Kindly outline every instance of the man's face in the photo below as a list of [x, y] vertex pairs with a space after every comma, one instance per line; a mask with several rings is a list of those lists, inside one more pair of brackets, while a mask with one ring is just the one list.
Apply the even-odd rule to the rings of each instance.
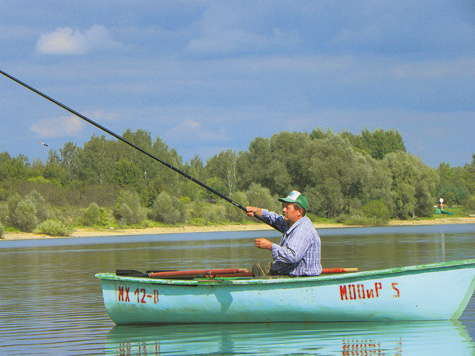
[[283, 209], [282, 209], [284, 220], [291, 225], [301, 218], [302, 216], [302, 210], [296, 210], [294, 204], [292, 203], [284, 203]]

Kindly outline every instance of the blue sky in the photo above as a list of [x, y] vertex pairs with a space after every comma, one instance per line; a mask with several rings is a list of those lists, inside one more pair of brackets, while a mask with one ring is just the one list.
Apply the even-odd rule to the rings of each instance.
[[[475, 147], [475, 2], [454, 0], [438, 1], [181, 1], [90, 1], [10, 0], [0, 2], [0, 69], [14, 76], [119, 134], [129, 128], [149, 131], [153, 138], [159, 136], [182, 156], [185, 162], [197, 155], [204, 161], [223, 150], [245, 151], [253, 139], [258, 136], [268, 138], [282, 130], [308, 132], [319, 127], [339, 132], [346, 130], [359, 134], [362, 129], [397, 129], [402, 134], [407, 150], [435, 168], [443, 161], [457, 167], [471, 162]], [[6, 78], [0, 75], [0, 152], [7, 151], [12, 157], [24, 153], [30, 160], [47, 158], [48, 148], [59, 149], [69, 140], [80, 146], [94, 134], [101, 135], [101, 131]]]

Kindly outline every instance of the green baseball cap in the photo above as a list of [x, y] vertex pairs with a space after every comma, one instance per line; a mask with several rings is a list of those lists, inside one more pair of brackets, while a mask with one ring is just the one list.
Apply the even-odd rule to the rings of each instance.
[[292, 203], [297, 203], [302, 206], [306, 211], [308, 207], [309, 206], [307, 198], [304, 196], [299, 192], [294, 190], [285, 198], [281, 198], [277, 199], [281, 202]]

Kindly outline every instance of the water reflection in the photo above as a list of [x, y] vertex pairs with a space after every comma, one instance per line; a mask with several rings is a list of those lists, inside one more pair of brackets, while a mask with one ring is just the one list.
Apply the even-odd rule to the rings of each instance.
[[439, 322], [359, 323], [309, 323], [193, 325], [151, 326], [116, 326], [109, 333], [105, 347], [106, 354], [121, 355], [162, 355], [185, 354], [202, 355], [206, 354], [223, 355], [267, 354], [272, 355], [346, 355], [350, 356], [365, 355], [446, 355], [450, 353], [456, 355], [473, 355], [473, 343], [462, 324], [456, 321]]

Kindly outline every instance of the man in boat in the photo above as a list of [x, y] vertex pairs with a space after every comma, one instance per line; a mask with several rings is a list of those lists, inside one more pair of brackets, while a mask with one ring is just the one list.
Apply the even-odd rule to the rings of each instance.
[[251, 217], [256, 215], [269, 222], [269, 224], [283, 233], [279, 246], [267, 239], [261, 238], [255, 239], [255, 246], [261, 249], [269, 249], [275, 262], [263, 265], [258, 262], [253, 268], [254, 275], [279, 275], [302, 276], [314, 276], [319, 275], [322, 271], [320, 260], [321, 246], [320, 238], [311, 221], [306, 215], [306, 211], [308, 208], [308, 202], [307, 198], [297, 191], [292, 191], [287, 197], [278, 199], [283, 204], [282, 215], [260, 208], [250, 206], [246, 208], [246, 214]]

